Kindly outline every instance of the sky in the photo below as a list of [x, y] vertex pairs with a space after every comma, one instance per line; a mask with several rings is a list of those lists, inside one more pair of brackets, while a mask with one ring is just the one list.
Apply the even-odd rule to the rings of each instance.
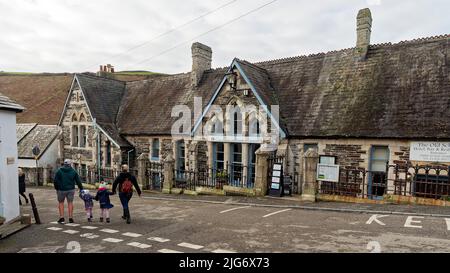
[[101, 64], [113, 64], [117, 71], [130, 70], [145, 70], [171, 74], [191, 71], [191, 56], [190, 47], [193, 42], [202, 42], [213, 49], [213, 67], [224, 67], [230, 65], [234, 57], [254, 62], [355, 47], [356, 41], [356, 16], [359, 9], [369, 7], [373, 15], [372, 44], [399, 41], [450, 33], [450, 1], [444, 0], [260, 0], [41, 0], [0, 0], [0, 71], [19, 72], [96, 72]]

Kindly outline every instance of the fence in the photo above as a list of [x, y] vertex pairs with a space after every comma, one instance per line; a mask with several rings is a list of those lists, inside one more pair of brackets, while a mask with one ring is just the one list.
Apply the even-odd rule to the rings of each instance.
[[373, 199], [382, 199], [385, 194], [448, 200], [450, 191], [450, 167], [445, 166], [413, 166], [408, 164], [400, 165], [402, 164], [388, 165], [387, 163], [385, 172], [368, 171], [364, 169], [341, 169], [339, 172], [339, 182], [318, 181], [318, 192], [322, 194], [328, 194]]
[[[82, 182], [83, 183], [89, 184], [93, 184], [98, 183], [102, 181], [107, 183], [111, 185], [120, 173], [120, 171], [118, 170], [102, 168], [98, 169], [76, 168], [75, 170], [77, 171], [79, 175]], [[130, 173], [137, 177], [138, 171], [137, 169], [130, 169]]]
[[145, 189], [156, 190], [161, 191], [164, 180], [164, 167], [163, 163], [155, 162], [148, 162], [147, 165], [146, 175], [148, 182], [148, 188]]
[[174, 171], [175, 183], [175, 187], [190, 190], [195, 190], [196, 187], [204, 187], [218, 189], [222, 190], [225, 185], [243, 188], [254, 188], [255, 174], [253, 166], [249, 167], [242, 164], [234, 164], [226, 163], [227, 169], [222, 169], [201, 167], [197, 170], [191, 170], [177, 169]]

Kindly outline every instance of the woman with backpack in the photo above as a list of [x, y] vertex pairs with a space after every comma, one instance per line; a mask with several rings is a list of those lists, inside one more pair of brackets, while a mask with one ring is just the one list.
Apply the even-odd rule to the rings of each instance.
[[131, 218], [129, 208], [129, 202], [132, 197], [133, 193], [133, 187], [135, 188], [140, 198], [141, 196], [141, 190], [139, 186], [135, 177], [129, 171], [128, 165], [122, 165], [122, 171], [118, 177], [114, 181], [112, 189], [113, 194], [115, 194], [117, 186], [119, 186], [119, 196], [123, 209], [123, 214], [122, 218], [127, 220], [127, 224], [131, 224]]

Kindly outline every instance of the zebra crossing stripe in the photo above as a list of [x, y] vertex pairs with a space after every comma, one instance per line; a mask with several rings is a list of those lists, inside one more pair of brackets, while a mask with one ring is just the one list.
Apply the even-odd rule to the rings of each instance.
[[143, 249], [150, 248], [151, 246], [152, 245], [137, 243], [139, 242], [130, 242], [132, 243], [128, 243], [127, 245]]
[[65, 226], [75, 227], [80, 226], [80, 224], [74, 223], [67, 223], [69, 224], [65, 224]]
[[142, 235], [142, 234], [127, 232], [128, 233], [124, 233], [121, 235], [135, 238], [143, 236]]
[[96, 235], [92, 233], [84, 233], [86, 234], [81, 234], [80, 237], [85, 238], [91, 239], [95, 239], [101, 236], [97, 235]]
[[158, 251], [158, 252], [163, 253], [184, 253], [182, 252], [169, 249], [161, 249], [159, 250]]
[[118, 233], [120, 231], [117, 230], [107, 229], [103, 229], [99, 231], [112, 234], [114, 233]]
[[62, 232], [65, 232], [63, 233], [74, 234], [79, 233], [79, 231], [73, 230], [66, 230]]
[[86, 229], [91, 230], [96, 229], [99, 227], [91, 226], [81, 226], [82, 229]]
[[212, 253], [236, 253], [236, 252], [228, 250], [220, 249], [215, 249], [217, 250], [213, 250]]
[[56, 231], [58, 231], [62, 230], [62, 228], [56, 227], [50, 227], [46, 229]]
[[157, 237], [151, 237], [147, 239], [153, 241], [154, 241], [162, 243], [170, 241], [170, 239], [168, 239]]
[[102, 240], [104, 241], [114, 243], [118, 243], [123, 241], [122, 239], [110, 238], [106, 238]]
[[184, 247], [196, 250], [198, 250], [204, 247], [200, 245], [198, 245], [192, 244], [183, 242], [183, 243], [178, 244], [178, 246]]

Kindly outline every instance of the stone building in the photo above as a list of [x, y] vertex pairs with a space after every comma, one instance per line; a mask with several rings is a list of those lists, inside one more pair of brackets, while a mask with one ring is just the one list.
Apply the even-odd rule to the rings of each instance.
[[[294, 188], [300, 193], [304, 185], [304, 155], [308, 149], [316, 150], [322, 162], [339, 165], [341, 169], [358, 169], [379, 172], [386, 171], [386, 164], [431, 163], [448, 164], [450, 160], [425, 159], [410, 156], [411, 148], [432, 142], [446, 146], [449, 139], [450, 126], [449, 35], [425, 38], [393, 44], [389, 43], [374, 45], [370, 43], [372, 20], [371, 10], [363, 9], [357, 15], [357, 42], [355, 47], [331, 52], [252, 63], [236, 58], [229, 67], [212, 69], [212, 49], [196, 42], [192, 46], [192, 72], [174, 75], [156, 75], [146, 80], [126, 82], [80, 74], [75, 76], [60, 123], [63, 131], [64, 156], [75, 159], [79, 164], [94, 165], [99, 161], [103, 167], [115, 167], [128, 160], [129, 151], [133, 151], [134, 158], [146, 159], [152, 163], [173, 159], [175, 171], [184, 172], [193, 171], [200, 175], [200, 170], [207, 169], [206, 176], [213, 179], [223, 172], [227, 174], [230, 186], [253, 189], [258, 178], [257, 169], [258, 153], [272, 151], [283, 158], [283, 172], [296, 176]], [[380, 176], [368, 175], [365, 179], [367, 191], [372, 191]], [[188, 118], [183, 121], [179, 131], [172, 130], [183, 116]], [[249, 105], [263, 108], [265, 112], [247, 109]], [[220, 119], [219, 111], [229, 114]]]

